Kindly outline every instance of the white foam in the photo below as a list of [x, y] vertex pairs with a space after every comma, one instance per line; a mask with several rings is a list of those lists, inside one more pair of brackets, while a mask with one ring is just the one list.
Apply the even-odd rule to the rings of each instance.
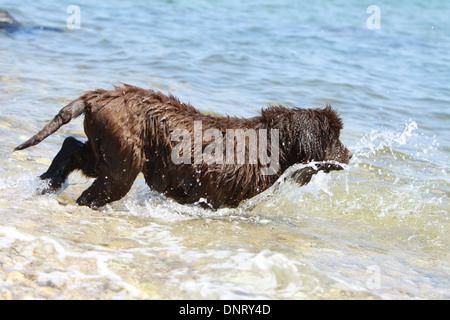
[[[203, 258], [207, 257], [214, 262], [208, 266], [211, 271], [196, 274], [196, 280], [185, 280], [181, 282], [180, 288], [185, 291], [192, 297], [200, 299], [269, 299], [273, 297], [294, 298], [301, 298], [314, 293], [319, 288], [317, 279], [312, 276], [301, 271], [305, 266], [294, 260], [290, 259], [283, 254], [266, 249], [256, 254], [243, 250], [236, 252], [227, 252], [220, 256], [214, 251], [202, 252]], [[221, 280], [213, 279], [215, 273], [224, 275]]]
[[0, 235], [4, 235], [0, 238], [0, 247], [5, 248], [10, 247], [13, 242], [17, 240], [24, 241], [34, 241], [36, 238], [30, 235], [23, 233], [19, 231], [14, 227], [10, 226], [4, 226], [0, 225]]

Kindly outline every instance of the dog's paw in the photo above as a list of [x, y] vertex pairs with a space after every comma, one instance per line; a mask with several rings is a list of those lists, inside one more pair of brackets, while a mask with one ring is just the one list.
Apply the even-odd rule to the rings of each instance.
[[41, 182], [37, 190], [37, 193], [41, 195], [45, 195], [58, 193], [61, 189], [63, 184], [63, 182], [55, 182], [54, 180], [48, 179], [42, 179], [41, 177]]
[[39, 194], [43, 195], [52, 194], [56, 193], [61, 190], [65, 181], [59, 177], [52, 175], [47, 172], [38, 177], [41, 179], [41, 184], [39, 190], [38, 189]]
[[87, 206], [91, 208], [92, 209], [96, 210], [101, 207], [105, 205], [106, 203], [100, 200], [96, 197], [91, 195], [88, 193], [83, 193], [77, 200], [77, 204], [81, 206]]

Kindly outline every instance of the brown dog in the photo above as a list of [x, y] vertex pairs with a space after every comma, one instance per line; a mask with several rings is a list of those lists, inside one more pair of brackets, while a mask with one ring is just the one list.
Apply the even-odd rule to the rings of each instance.
[[37, 144], [74, 118], [85, 114], [84, 127], [88, 140], [85, 144], [72, 137], [67, 138], [48, 170], [40, 178], [48, 181], [46, 192], [59, 190], [71, 171], [79, 169], [87, 176], [96, 178], [94, 182], [77, 200], [77, 204], [97, 208], [126, 196], [138, 174], [142, 171], [148, 185], [155, 190], [182, 203], [206, 203], [214, 209], [223, 206], [235, 207], [243, 200], [252, 197], [270, 187], [289, 166], [298, 163], [308, 163], [314, 161], [332, 161], [317, 165], [315, 172], [322, 170], [327, 171], [343, 169], [338, 163], [348, 163], [352, 155], [338, 139], [343, 122], [329, 106], [323, 109], [289, 109], [282, 107], [270, 107], [262, 111], [262, 115], [247, 119], [231, 117], [215, 117], [201, 113], [191, 106], [183, 103], [174, 97], [150, 90], [146, 90], [125, 84], [110, 91], [101, 89], [88, 92], [62, 109], [55, 118], [33, 137], [14, 150], [21, 150]]

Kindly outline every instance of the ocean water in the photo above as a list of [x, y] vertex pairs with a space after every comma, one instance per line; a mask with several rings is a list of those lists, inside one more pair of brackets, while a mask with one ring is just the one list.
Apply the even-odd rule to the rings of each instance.
[[[449, 237], [450, 71], [450, 1], [377, 1], [372, 8], [358, 1], [309, 2], [293, 1], [138, 1], [78, 2], [79, 20], [68, 4], [53, 0], [42, 2], [0, 0], [0, 8], [9, 11], [24, 26], [14, 33], [0, 32], [0, 299], [437, 299], [450, 299]], [[127, 197], [97, 211], [75, 205], [75, 199], [92, 181], [73, 173], [64, 192], [50, 196], [39, 196], [37, 176], [45, 171], [68, 134], [83, 139], [82, 119], [75, 120], [36, 147], [12, 154], [12, 149], [35, 133], [66, 104], [89, 89], [110, 88], [121, 82], [172, 93], [204, 111], [247, 117], [256, 115], [262, 107], [273, 104], [318, 107], [329, 103], [340, 112], [345, 125], [340, 139], [355, 155], [344, 171], [316, 175], [307, 186], [300, 188], [288, 178], [236, 209], [221, 209], [214, 212], [193, 206], [183, 206], [149, 189], [140, 176]], [[287, 178], [300, 168], [296, 165], [286, 172]]]

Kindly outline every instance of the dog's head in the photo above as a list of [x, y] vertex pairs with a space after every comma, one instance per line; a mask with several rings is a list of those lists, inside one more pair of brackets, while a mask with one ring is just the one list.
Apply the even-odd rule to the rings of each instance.
[[[353, 154], [344, 146], [340, 140], [340, 132], [343, 127], [342, 120], [329, 104], [323, 109], [297, 109], [293, 116], [293, 129], [296, 140], [296, 146], [293, 151], [296, 153], [296, 162], [305, 163], [313, 161], [329, 161], [339, 163], [348, 164]], [[333, 170], [342, 170], [341, 166], [337, 164], [334, 165], [330, 163], [324, 170], [328, 171]]]
[[328, 105], [323, 111], [326, 117], [325, 120], [325, 124], [328, 124], [328, 128], [325, 129], [330, 131], [329, 139], [326, 144], [325, 155], [325, 161], [331, 160], [346, 164], [348, 164], [353, 154], [344, 146], [340, 140], [340, 132], [343, 127], [342, 120], [331, 107]]

